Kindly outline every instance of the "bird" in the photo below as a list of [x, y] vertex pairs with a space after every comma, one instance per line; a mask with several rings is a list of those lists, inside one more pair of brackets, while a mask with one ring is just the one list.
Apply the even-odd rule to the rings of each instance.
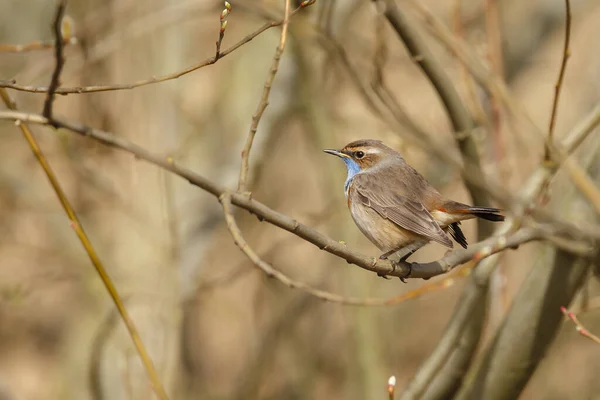
[[437, 242], [449, 248], [454, 248], [448, 234], [465, 249], [469, 245], [460, 227], [461, 221], [476, 218], [492, 221], [503, 221], [504, 217], [499, 208], [471, 206], [445, 198], [417, 171], [407, 163], [400, 153], [385, 145], [382, 141], [371, 139], [363, 139], [349, 143], [340, 150], [327, 149], [323, 152], [339, 157], [345, 164], [347, 169], [347, 177], [344, 184], [344, 191], [351, 216], [360, 231], [376, 246], [383, 252], [379, 258], [386, 259], [393, 255], [404, 261], [417, 250], [431, 242]]

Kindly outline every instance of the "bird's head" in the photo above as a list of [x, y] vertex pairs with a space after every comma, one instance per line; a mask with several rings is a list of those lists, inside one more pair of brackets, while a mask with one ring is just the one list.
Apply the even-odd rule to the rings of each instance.
[[354, 176], [359, 173], [368, 170], [377, 166], [384, 160], [399, 154], [392, 149], [383, 144], [380, 140], [364, 139], [349, 143], [345, 147], [340, 150], [329, 149], [325, 149], [324, 152], [340, 157], [342, 161], [346, 164], [347, 170], [347, 178], [344, 187], [346, 195], [348, 195], [349, 186]]
[[352, 171], [355, 173], [374, 167], [389, 155], [396, 153], [392, 149], [383, 144], [381, 141], [370, 139], [365, 139], [352, 142], [348, 144], [340, 150], [329, 149], [325, 149], [324, 152], [340, 157], [347, 167], [349, 172]]

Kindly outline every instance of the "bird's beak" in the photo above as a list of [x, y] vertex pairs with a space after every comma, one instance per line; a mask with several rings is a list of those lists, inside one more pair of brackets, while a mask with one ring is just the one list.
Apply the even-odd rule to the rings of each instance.
[[337, 156], [341, 158], [348, 158], [350, 157], [346, 154], [340, 151], [332, 149], [324, 149], [323, 151], [326, 153]]

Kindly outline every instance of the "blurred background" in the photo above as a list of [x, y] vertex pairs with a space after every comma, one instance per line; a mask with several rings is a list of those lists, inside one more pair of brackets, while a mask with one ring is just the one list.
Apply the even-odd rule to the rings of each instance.
[[[65, 131], [34, 126], [33, 130], [137, 325], [172, 399], [385, 399], [388, 376], [396, 375], [400, 392], [439, 341], [468, 278], [459, 273], [442, 288], [392, 306], [362, 307], [326, 303], [264, 276], [236, 247], [227, 230], [218, 200], [182, 179], [125, 154]], [[436, 93], [373, 2], [356, 0], [319, 0], [291, 18], [288, 42], [249, 161], [252, 197], [370, 256], [380, 252], [362, 236], [350, 218], [343, 192], [344, 164], [320, 151], [363, 138], [378, 138], [398, 150], [447, 197], [471, 203], [459, 171], [420, 143], [411, 129], [386, 117], [372, 83], [378, 71], [400, 107], [436, 145], [458, 156], [448, 117]], [[152, 399], [151, 388], [124, 326], [36, 160], [13, 122], [0, 121], [0, 399]], [[173, 80], [129, 90], [56, 96], [55, 113], [121, 136], [233, 189], [237, 187], [241, 152], [279, 40], [280, 28], [270, 29], [213, 65]], [[61, 85], [69, 87], [132, 82], [179, 71], [214, 55], [223, 2], [207, 0], [77, 0], [67, 5], [77, 43], [68, 45]], [[520, 107], [545, 132], [564, 42], [564, 2], [560, 0], [425, 0], [420, 2], [467, 42], [491, 70], [504, 77]], [[514, 196], [542, 158], [544, 138], [508, 116], [431, 35], [406, 1], [396, 1], [418, 28], [471, 110], [477, 126], [474, 133], [487, 180]], [[393, 298], [428, 283], [420, 280], [384, 280], [238, 209], [235, 215], [247, 240], [266, 262], [298, 280], [346, 297]], [[600, 399], [600, 346], [578, 335], [571, 323], [565, 322], [521, 395], [523, 399]], [[600, 101], [600, 3], [594, 0], [572, 0], [571, 53], [557, 119], [556, 135], [559, 139]], [[533, 264], [545, 253], [542, 245], [533, 243], [502, 254], [487, 297], [487, 317], [479, 351], [489, 342]], [[1, 0], [0, 5], [0, 43], [13, 45], [52, 40], [51, 26], [57, 4], [47, 0]], [[54, 66], [52, 49], [21, 52], [0, 51], [0, 78], [24, 85], [47, 86]], [[233, 1], [222, 48], [226, 49], [267, 22], [282, 19], [284, 1]], [[597, 279], [589, 276], [572, 306], [591, 331], [600, 332], [600, 300]], [[9, 90], [21, 110], [40, 113], [46, 95]], [[549, 196], [577, 195], [568, 179], [560, 174], [551, 185]], [[596, 131], [578, 153], [594, 166], [600, 141]], [[417, 261], [438, 259], [446, 250], [432, 243], [412, 258]], [[558, 209], [566, 216], [575, 204], [580, 218], [591, 219], [587, 202], [571, 200]], [[475, 223], [466, 221], [463, 228], [470, 243], [478, 241]]]

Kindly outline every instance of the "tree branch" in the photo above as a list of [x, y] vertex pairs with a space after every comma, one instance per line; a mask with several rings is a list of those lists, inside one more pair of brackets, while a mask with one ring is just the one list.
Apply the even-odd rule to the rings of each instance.
[[[65, 87], [56, 89], [54, 93], [63, 95], [88, 93], [121, 90], [127, 90], [139, 87], [171, 80], [175, 79], [207, 66], [214, 64], [219, 60], [235, 51], [269, 29], [275, 27], [282, 25], [284, 21], [283, 20], [276, 22], [270, 22], [265, 24], [254, 32], [248, 35], [238, 42], [225, 50], [219, 52], [218, 57], [215, 55], [183, 70], [157, 77], [153, 77], [135, 82], [131, 83], [106, 85], [99, 85], [79, 87]], [[49, 91], [49, 87], [42, 87], [19, 85], [14, 81], [0, 80], [0, 88], [8, 88], [21, 91], [36, 93], [45, 93]], [[290, 13], [290, 18], [302, 9], [314, 3], [314, 1], [304, 1], [300, 6]]]
[[566, 318], [570, 319], [574, 323], [576, 327], [576, 331], [581, 335], [591, 340], [597, 344], [600, 344], [600, 337], [599, 337], [592, 333], [582, 324], [574, 313], [570, 311], [565, 307], [561, 305], [561, 311]]
[[551, 161], [551, 146], [553, 142], [553, 136], [559, 100], [567, 64], [567, 62], [570, 56], [570, 49], [569, 49], [571, 30], [571, 9], [569, 0], [565, 0], [566, 7], [565, 18], [565, 34], [564, 45], [561, 64], [558, 79], [555, 85], [555, 89], [549, 125], [547, 143], [545, 147], [544, 161]]
[[[297, 221], [274, 210], [244, 194], [232, 193], [231, 198], [232, 203], [256, 215], [261, 219], [290, 232], [326, 251], [362, 268], [381, 275], [416, 278], [430, 278], [445, 273], [474, 258], [479, 260], [506, 249], [534, 240], [542, 239], [541, 231], [531, 228], [523, 228], [511, 234], [507, 232], [504, 236], [493, 237], [473, 245], [466, 249], [459, 249], [449, 253], [440, 260], [428, 263], [398, 263], [366, 256], [348, 248], [343, 244]], [[89, 127], [77, 122], [61, 119], [56, 119], [52, 122], [57, 126], [90, 138], [109, 146], [120, 149], [185, 179], [192, 184], [218, 197], [228, 192], [227, 189], [177, 164], [169, 157], [164, 157], [153, 153], [131, 142], [107, 132]], [[14, 111], [0, 111], [0, 118], [44, 125], [50, 125], [49, 120], [40, 115], [23, 113]]]

